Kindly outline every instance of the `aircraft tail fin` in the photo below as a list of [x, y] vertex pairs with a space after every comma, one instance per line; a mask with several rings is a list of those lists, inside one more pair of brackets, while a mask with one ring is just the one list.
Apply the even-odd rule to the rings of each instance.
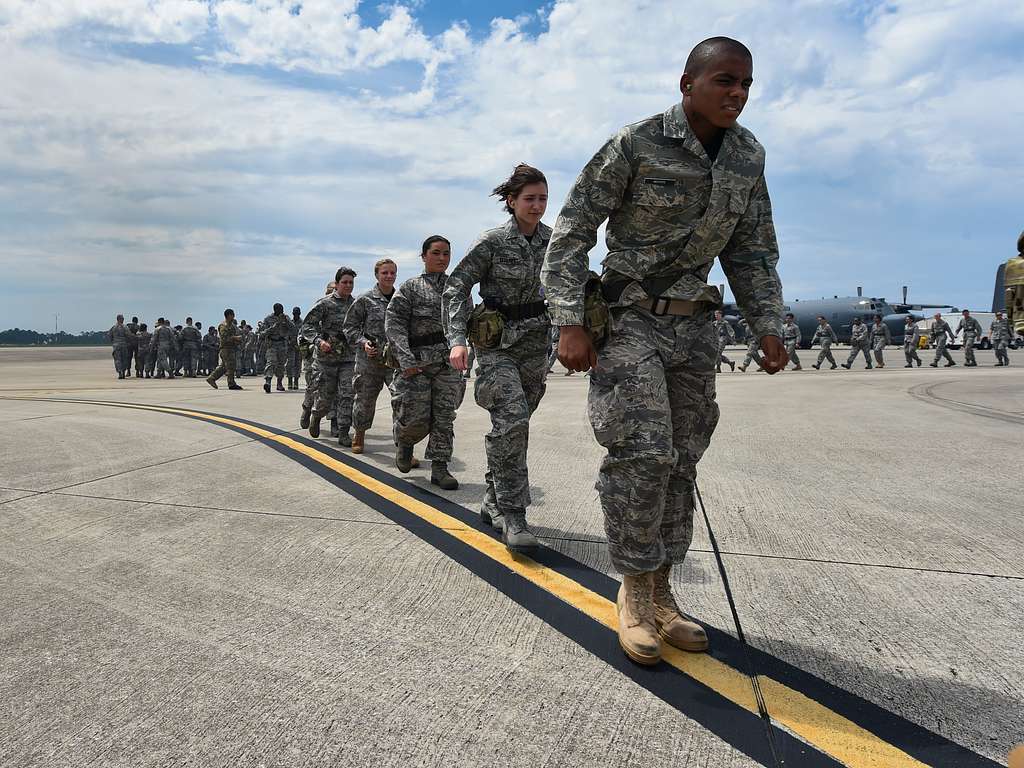
[[1005, 303], [1006, 298], [1005, 293], [1005, 263], [1001, 263], [998, 268], [996, 273], [992, 307], [992, 312], [1004, 312], [1006, 308]]

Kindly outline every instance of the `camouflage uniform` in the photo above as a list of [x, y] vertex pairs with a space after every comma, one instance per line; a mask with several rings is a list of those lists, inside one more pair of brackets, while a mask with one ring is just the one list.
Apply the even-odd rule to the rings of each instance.
[[234, 319], [230, 321], [226, 320], [220, 323], [217, 330], [220, 347], [219, 349], [220, 363], [207, 380], [215, 382], [226, 373], [229, 386], [234, 385], [237, 365], [237, 348], [244, 342], [244, 338], [238, 328]]
[[892, 343], [891, 333], [887, 325], [883, 322], [874, 322], [870, 329], [870, 343], [872, 348], [875, 361], [879, 368], [884, 368], [884, 348]]
[[136, 335], [136, 349], [135, 354], [136, 376], [141, 377], [145, 375], [152, 375], [153, 371], [153, 365], [155, 361], [151, 354], [151, 347], [152, 333], [147, 330], [144, 331], [140, 330]]
[[451, 346], [467, 346], [467, 323], [472, 307], [471, 290], [478, 283], [482, 303], [503, 313], [504, 325], [501, 341], [496, 348], [477, 350], [477, 374], [474, 391], [476, 403], [490, 413], [491, 431], [484, 437], [487, 463], [484, 505], [490, 515], [493, 503], [502, 515], [508, 510], [523, 510], [531, 504], [527, 459], [530, 419], [544, 395], [550, 345], [549, 323], [540, 280], [540, 272], [552, 229], [541, 222], [530, 238], [522, 234], [513, 215], [503, 226], [488, 230], [474, 243], [447, 280], [443, 296], [448, 339]]
[[833, 329], [829, 323], [825, 322], [818, 325], [812, 338], [811, 347], [816, 343], [820, 343], [821, 347], [815, 367], [819, 369], [825, 360], [829, 361], [831, 368], [835, 369], [837, 365], [830, 346], [837, 341], [837, 337]]
[[724, 350], [728, 344], [734, 343], [736, 339], [735, 333], [730, 323], [724, 319], [713, 321], [718, 341], [719, 356], [716, 365], [716, 372], [721, 372], [721, 363], [725, 363], [733, 367], [733, 363], [728, 357], [724, 355]]
[[912, 321], [905, 326], [903, 346], [905, 355], [906, 363], [905, 367], [912, 367], [915, 361], [920, 368], [921, 361], [917, 351], [920, 338], [920, 330], [915, 321]]
[[154, 330], [151, 345], [156, 354], [156, 375], [161, 378], [165, 375], [174, 376], [173, 360], [176, 355], [178, 343], [172, 328], [166, 325], [159, 325]]
[[301, 316], [296, 313], [292, 315], [292, 324], [296, 331], [289, 341], [286, 373], [292, 388], [298, 389], [298, 380], [302, 372], [302, 351], [298, 345], [296, 336], [297, 330], [301, 325]]
[[1002, 366], [1009, 365], [1008, 346], [1011, 339], [1010, 325], [1008, 319], [1005, 318], [1001, 319], [994, 319], [990, 326], [990, 330], [989, 334], [994, 348], [997, 361], [997, 364]]
[[750, 331], [745, 319], [740, 321], [745, 333], [747, 349], [743, 362], [740, 366], [741, 371], [745, 371], [757, 355], [760, 348], [760, 343], [757, 335]]
[[207, 333], [203, 338], [203, 349], [205, 357], [205, 367], [209, 375], [217, 367], [217, 363], [220, 344], [217, 329], [210, 325]]
[[136, 376], [142, 376], [141, 372], [142, 366], [139, 361], [137, 335], [139, 331], [139, 324], [134, 322], [128, 322], [124, 324], [129, 330], [131, 334], [129, 345], [128, 354], [126, 358], [125, 369], [126, 376], [132, 376], [133, 359], [135, 363]]
[[547, 367], [548, 373], [552, 370], [558, 359], [558, 349], [560, 338], [560, 327], [552, 324], [549, 331], [549, 344], [550, 346]]
[[[385, 326], [386, 337], [399, 363], [399, 370], [393, 381], [394, 436], [396, 444], [413, 445], [429, 435], [425, 458], [445, 464], [450, 461], [453, 450], [455, 414], [465, 392], [465, 379], [448, 362], [449, 348], [443, 328], [442, 313], [442, 294], [448, 276], [443, 273], [425, 273], [403, 283], [393, 294], [386, 311]], [[400, 372], [415, 367], [422, 367], [422, 372], [407, 377]]]
[[963, 346], [965, 357], [965, 365], [972, 367], [977, 366], [974, 350], [977, 338], [983, 333], [981, 325], [974, 317], [969, 316], [961, 319], [954, 334], [958, 333], [963, 329]]
[[[595, 244], [598, 227], [607, 218], [607, 253], [602, 281], [612, 307], [613, 331], [590, 375], [589, 416], [598, 442], [608, 450], [597, 480], [612, 562], [618, 571], [631, 575], [653, 572], [665, 563], [682, 562], [691, 541], [695, 471], [718, 421], [714, 369], [719, 344], [711, 322], [713, 309], [721, 303], [721, 293], [705, 281], [717, 256], [756, 338], [781, 335], [781, 285], [775, 268], [778, 257], [769, 196], [763, 176], [764, 151], [751, 133], [739, 126], [727, 130], [713, 162], [688, 125], [680, 103], [665, 112], [622, 129], [605, 144], [581, 172], [554, 227], [542, 274], [552, 323], [582, 326], [589, 251]], [[690, 316], [666, 314], [665, 299], [695, 302]]]
[[[372, 426], [378, 397], [384, 386], [393, 395], [392, 386], [394, 370], [383, 364], [382, 353], [386, 339], [385, 330], [385, 317], [387, 308], [394, 292], [389, 297], [383, 294], [376, 284], [373, 289], [359, 296], [353, 303], [346, 316], [344, 327], [345, 336], [356, 350], [353, 384], [354, 402], [352, 413], [353, 428], [357, 431], [366, 431]], [[364, 349], [365, 343], [371, 343], [378, 353], [376, 357], [368, 357]]]
[[266, 379], [270, 379], [272, 375], [277, 377], [279, 384], [285, 374], [290, 339], [294, 338], [296, 330], [286, 314], [276, 315], [272, 313], [262, 321], [262, 344], [264, 348], [265, 362], [263, 373]]
[[798, 325], [792, 321], [788, 321], [783, 324], [783, 341], [790, 361], [794, 364], [795, 368], [802, 368], [797, 351], [802, 339], [802, 335]]
[[130, 350], [135, 337], [128, 327], [123, 324], [115, 324], [108, 332], [108, 338], [112, 345], [112, 355], [116, 371], [119, 378], [124, 378], [126, 369], [130, 375]]
[[857, 357], [859, 353], [863, 353], [866, 364], [866, 368], [870, 369], [873, 367], [869, 353], [869, 346], [870, 332], [868, 326], [862, 322], [854, 322], [851, 326], [851, 350], [847, 360], [842, 366], [849, 369]]
[[[313, 350], [311, 378], [314, 383], [313, 411], [321, 416], [328, 415], [333, 411], [337, 420], [339, 434], [346, 435], [352, 424], [354, 350], [345, 337], [344, 327], [345, 317], [354, 300], [351, 296], [341, 297], [333, 293], [318, 300], [304, 318], [300, 331], [302, 338], [310, 344]], [[318, 346], [323, 339], [331, 344], [331, 352], [324, 354]]]
[[947, 361], [946, 368], [956, 364], [946, 348], [948, 340], [955, 337], [948, 323], [941, 319], [932, 321], [930, 328], [930, 340], [935, 346], [935, 354], [933, 362], [930, 367], [937, 367], [939, 360], [944, 356]]
[[194, 377], [198, 366], [200, 353], [202, 346], [202, 335], [193, 325], [187, 325], [181, 330], [182, 361], [186, 376], [190, 377]]

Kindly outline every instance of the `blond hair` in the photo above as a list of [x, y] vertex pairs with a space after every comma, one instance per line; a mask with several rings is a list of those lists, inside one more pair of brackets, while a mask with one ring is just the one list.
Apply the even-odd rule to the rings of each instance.
[[379, 269], [382, 266], [388, 264], [395, 266], [397, 272], [397, 263], [393, 260], [389, 258], [384, 258], [377, 261], [374, 265], [374, 274], [375, 278], [378, 275]]

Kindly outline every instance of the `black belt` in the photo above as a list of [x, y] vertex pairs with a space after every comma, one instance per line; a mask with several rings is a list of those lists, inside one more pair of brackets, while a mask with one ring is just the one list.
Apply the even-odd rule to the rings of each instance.
[[547, 307], [545, 301], [537, 301], [529, 303], [517, 305], [501, 305], [500, 311], [508, 321], [519, 321], [541, 316], [546, 313]]
[[447, 344], [446, 335], [439, 331], [428, 334], [417, 336], [409, 336], [409, 343], [411, 348], [421, 347], [443, 343]]

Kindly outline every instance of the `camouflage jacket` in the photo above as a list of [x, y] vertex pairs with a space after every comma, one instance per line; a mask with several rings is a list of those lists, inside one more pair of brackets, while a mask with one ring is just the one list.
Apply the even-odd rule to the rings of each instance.
[[993, 320], [990, 326], [989, 334], [992, 341], [1010, 341], [1011, 337], [1009, 321], [1005, 319], [997, 319]]
[[817, 327], [811, 342], [812, 346], [816, 343], [820, 342], [823, 344], [826, 342], [837, 342], [837, 337], [833, 329], [830, 324], [826, 322], [824, 325], [820, 324]]
[[203, 347], [208, 350], [218, 350], [220, 346], [219, 336], [217, 330], [212, 327], [211, 326], [207, 333], [203, 338]]
[[963, 330], [965, 338], [971, 337], [975, 337], [983, 333], [982, 325], [973, 317], [962, 318], [955, 331], [958, 333]]
[[720, 261], [741, 310], [756, 336], [781, 336], [782, 292], [776, 268], [778, 251], [769, 196], [763, 175], [764, 150], [751, 133], [740, 126], [727, 130], [715, 161], [711, 161], [689, 126], [680, 103], [663, 113], [623, 128], [604, 145], [580, 173], [555, 224], [542, 273], [551, 320], [559, 325], [582, 325], [584, 288], [589, 266], [587, 253], [595, 245], [598, 228], [606, 218], [608, 254], [603, 263], [606, 281], [610, 270], [629, 279], [616, 304], [629, 305], [649, 297], [640, 281], [651, 278], [678, 277], [672, 283], [655, 291], [659, 296], [720, 304], [722, 297], [706, 280], [716, 256]]
[[[479, 293], [482, 301], [506, 307], [543, 302], [544, 298], [540, 275], [552, 229], [541, 222], [532, 236], [528, 238], [521, 233], [513, 215], [504, 225], [484, 232], [472, 246], [448, 278], [443, 296], [444, 313], [448, 324], [448, 341], [453, 346], [467, 346], [467, 322], [473, 307], [471, 292], [474, 285], [480, 284]], [[511, 347], [528, 332], [548, 328], [549, 322], [546, 312], [537, 316], [518, 320], [506, 319], [500, 348]]]
[[219, 324], [217, 329], [220, 349], [229, 349], [238, 348], [243, 342], [243, 338], [235, 322], [225, 320]]
[[802, 339], [802, 335], [799, 326], [795, 323], [783, 323], [782, 330], [784, 343], [789, 344], [794, 344], [799, 345]]
[[273, 347], [277, 348], [281, 347], [288, 348], [295, 344], [296, 331], [289, 317], [285, 314], [277, 315], [271, 313], [262, 322], [262, 339], [266, 348]]
[[914, 322], [904, 327], [904, 337], [903, 341], [904, 347], [916, 349], [919, 343], [920, 335], [920, 330], [916, 322]]
[[[355, 359], [352, 345], [346, 339], [344, 328], [346, 316], [354, 301], [351, 295], [343, 298], [332, 293], [319, 299], [309, 311], [303, 320], [299, 333], [302, 338], [313, 347], [315, 358], [338, 362], [349, 362]], [[328, 341], [332, 348], [331, 352], [324, 356], [318, 345], [323, 340]]]
[[720, 346], [735, 342], [735, 334], [730, 323], [726, 319], [713, 321]]
[[173, 329], [165, 325], [159, 325], [154, 329], [151, 344], [153, 349], [157, 349], [161, 348], [178, 350], [179, 346], [178, 341]]
[[402, 370], [438, 362], [447, 362], [450, 348], [445, 338], [431, 343], [413, 345], [410, 341], [438, 334], [446, 338], [442, 313], [442, 296], [448, 277], [445, 273], [425, 273], [403, 283], [394, 293], [387, 308], [385, 320], [386, 337]]
[[348, 341], [360, 352], [363, 344], [371, 340], [380, 351], [386, 341], [385, 326], [386, 311], [394, 294], [394, 288], [390, 296], [385, 296], [375, 284], [374, 288], [356, 298], [348, 312], [344, 325], [344, 332]]
[[136, 335], [136, 342], [139, 353], [149, 353], [152, 339], [152, 333], [147, 330], [145, 331], [139, 331]]
[[120, 346], [128, 346], [134, 343], [134, 335], [130, 329], [124, 325], [119, 325], [115, 324], [108, 332], [108, 339], [115, 347]]
[[951, 339], [955, 337], [948, 323], [943, 320], [936, 320], [931, 323], [929, 333], [931, 342], [934, 343], [947, 336]]
[[202, 341], [202, 335], [200, 331], [193, 326], [186, 326], [181, 330], [181, 341], [183, 345], [192, 348], [200, 348]]
[[880, 324], [872, 324], [870, 331], [871, 344], [874, 345], [883, 339], [886, 346], [892, 344], [891, 333], [888, 327], [884, 322]]
[[851, 346], [864, 346], [869, 342], [870, 334], [868, 326], [863, 323], [853, 323], [851, 326]]

